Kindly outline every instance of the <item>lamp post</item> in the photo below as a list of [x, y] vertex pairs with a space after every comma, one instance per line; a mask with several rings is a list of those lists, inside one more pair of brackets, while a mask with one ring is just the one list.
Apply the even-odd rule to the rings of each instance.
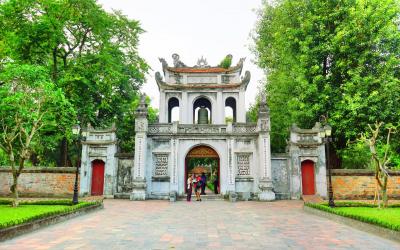
[[332, 181], [331, 176], [331, 167], [329, 153], [329, 145], [332, 140], [331, 136], [332, 130], [331, 126], [328, 124], [326, 124], [323, 128], [323, 129], [319, 134], [320, 137], [324, 142], [326, 146], [325, 148], [327, 167], [328, 165], [328, 189], [329, 205], [331, 208], [336, 206], [335, 205], [333, 195]]
[[[80, 162], [79, 160], [80, 156], [79, 158], [81, 152], [80, 151], [80, 147], [78, 147], [79, 152], [78, 153], [78, 158], [76, 164], [75, 180], [74, 187], [74, 191], [72, 203], [75, 205], [78, 204], [78, 181], [79, 163]], [[72, 129], [72, 133], [75, 135], [78, 135], [78, 142], [80, 146], [80, 131], [81, 129], [79, 125], [74, 125]]]

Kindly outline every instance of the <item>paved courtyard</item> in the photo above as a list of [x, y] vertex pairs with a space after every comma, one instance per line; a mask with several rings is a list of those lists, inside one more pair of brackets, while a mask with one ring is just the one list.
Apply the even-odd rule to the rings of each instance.
[[166, 201], [156, 201], [134, 202], [126, 200], [104, 200], [104, 209], [18, 237], [0, 244], [0, 249], [153, 249], [300, 249], [400, 249], [400, 244], [366, 233], [338, 223], [302, 212], [302, 201], [279, 201], [270, 203], [252, 202], [243, 202], [231, 203], [224, 201], [183, 202], [170, 203]]

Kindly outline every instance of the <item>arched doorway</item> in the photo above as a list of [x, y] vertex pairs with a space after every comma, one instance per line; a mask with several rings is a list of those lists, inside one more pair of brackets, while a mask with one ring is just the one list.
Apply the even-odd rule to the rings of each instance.
[[[187, 180], [190, 175], [195, 174], [199, 174], [205, 173], [207, 177], [207, 183], [210, 183], [212, 188], [213, 193], [220, 193], [219, 189], [220, 185], [220, 161], [218, 153], [215, 150], [208, 146], [203, 145], [199, 145], [191, 149], [187, 154], [185, 160], [185, 192], [186, 194]], [[215, 192], [213, 183], [214, 184], [215, 179], [217, 184], [217, 192]]]
[[99, 160], [94, 160], [92, 163], [92, 172], [91, 191], [91, 195], [103, 195], [104, 185], [104, 176], [105, 164], [103, 161]]
[[314, 195], [315, 193], [315, 179], [314, 166], [314, 162], [310, 160], [306, 160], [301, 163], [302, 186], [302, 194], [305, 195]]

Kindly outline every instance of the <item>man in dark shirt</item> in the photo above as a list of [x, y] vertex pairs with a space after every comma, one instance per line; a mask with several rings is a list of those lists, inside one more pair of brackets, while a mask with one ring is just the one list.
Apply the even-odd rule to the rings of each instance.
[[206, 177], [205, 173], [202, 173], [201, 180], [202, 184], [201, 182], [201, 195], [205, 195], [205, 190], [207, 177]]

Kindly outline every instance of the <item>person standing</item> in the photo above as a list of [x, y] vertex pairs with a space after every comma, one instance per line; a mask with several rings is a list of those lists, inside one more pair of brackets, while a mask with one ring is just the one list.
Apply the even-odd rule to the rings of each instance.
[[202, 181], [201, 186], [201, 195], [205, 195], [206, 194], [205, 191], [206, 184], [207, 178], [204, 172], [203, 172], [201, 176], [201, 183]]
[[196, 180], [195, 187], [196, 201], [201, 201], [200, 191], [201, 187], [201, 177], [199, 176], [197, 176], [195, 180]]
[[213, 180], [214, 192], [216, 194], [218, 194], [218, 184], [219, 180], [218, 179], [218, 175], [216, 175], [214, 181]]
[[193, 181], [192, 176], [189, 175], [189, 178], [187, 180], [187, 202], [190, 202], [191, 201], [192, 187], [192, 183]]

